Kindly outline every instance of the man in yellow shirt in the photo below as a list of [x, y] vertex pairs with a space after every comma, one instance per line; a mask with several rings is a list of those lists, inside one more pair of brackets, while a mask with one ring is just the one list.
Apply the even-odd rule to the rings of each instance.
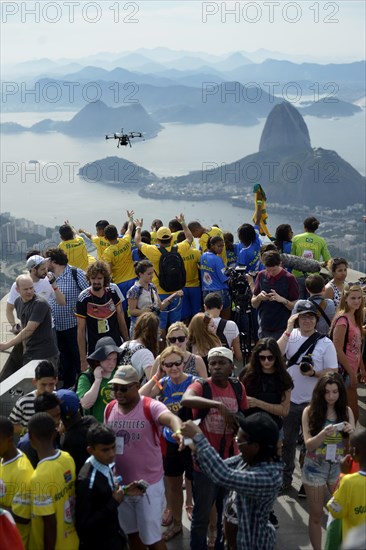
[[[201, 253], [201, 251], [193, 247], [193, 242], [191, 247], [188, 251], [181, 254], [185, 266], [186, 274], [186, 283], [184, 289], [184, 293], [181, 318], [185, 322], [190, 320], [194, 315], [202, 310], [202, 297], [200, 281], [199, 268]], [[182, 231], [177, 234], [177, 244], [185, 240], [185, 236]]]
[[23, 542], [24, 548], [28, 548], [29, 529], [30, 525], [29, 518], [30, 494], [30, 482], [33, 472], [33, 468], [27, 456], [17, 449], [14, 443], [14, 428], [12, 422], [4, 416], [0, 416], [0, 507], [4, 508], [12, 513]]
[[[224, 240], [223, 232], [219, 227], [215, 226], [209, 228], [203, 227], [198, 221], [194, 221], [187, 224], [194, 238], [198, 238], [201, 251], [203, 253], [207, 251], [207, 244], [210, 237], [219, 236]], [[227, 263], [226, 247], [224, 245], [223, 251], [219, 255], [222, 259], [226, 267]]]
[[[168, 252], [172, 252], [172, 234], [169, 228], [165, 227], [160, 227], [156, 233], [157, 242], [157, 246], [145, 244], [141, 241], [141, 231], [143, 220], [135, 220], [136, 224], [135, 243], [141, 252], [153, 263], [154, 269], [154, 275], [153, 282], [157, 288], [161, 300], [164, 300], [174, 293], [174, 291], [168, 292], [161, 287], [159, 279], [160, 271], [160, 260], [163, 254], [159, 249], [163, 248]], [[175, 298], [170, 305], [160, 315], [160, 327], [164, 333], [167, 327], [171, 324], [181, 319], [182, 302], [177, 304]], [[176, 218], [182, 225], [186, 240], [176, 245], [178, 253], [181, 257], [190, 250], [193, 237], [185, 222], [183, 214]]]
[[67, 222], [63, 225], [59, 227], [59, 233], [62, 240], [58, 245], [67, 255], [69, 264], [86, 272], [89, 264], [93, 263], [95, 260], [94, 256], [89, 255], [83, 238], [77, 234], [73, 227]]
[[96, 248], [97, 252], [97, 260], [103, 260], [103, 254], [106, 249], [110, 244], [105, 238], [104, 230], [110, 223], [106, 220], [99, 220], [96, 224], [96, 235], [92, 235], [92, 234], [83, 229], [79, 229], [79, 233], [85, 235], [89, 239], [90, 239]]
[[[107, 264], [113, 281], [119, 288], [125, 298], [128, 291], [134, 283], [136, 279], [132, 254], [131, 237], [134, 225], [133, 220], [133, 211], [127, 211], [129, 222], [127, 230], [122, 239], [118, 237], [118, 232], [116, 226], [112, 225], [108, 225], [105, 229], [105, 237], [109, 244], [103, 255], [103, 259]], [[125, 312], [127, 311], [128, 301], [124, 300], [122, 305]]]

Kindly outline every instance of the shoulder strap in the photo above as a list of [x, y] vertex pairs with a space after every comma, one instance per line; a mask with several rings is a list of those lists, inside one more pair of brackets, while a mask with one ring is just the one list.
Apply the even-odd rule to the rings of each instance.
[[304, 352], [308, 351], [314, 342], [314, 346], [315, 348], [316, 341], [320, 339], [322, 337], [319, 333], [315, 332], [315, 333], [305, 340], [296, 353], [288, 360], [287, 365], [289, 367], [295, 364], [299, 358]]
[[151, 425], [152, 429], [158, 440], [160, 439], [160, 434], [155, 422], [154, 421], [152, 416], [151, 409], [152, 398], [145, 396], [143, 398], [143, 411], [144, 415]]
[[78, 275], [77, 268], [73, 266], [70, 266], [71, 270], [72, 276], [76, 284], [80, 291], [82, 289], [78, 281]]
[[106, 405], [105, 412], [105, 418], [107, 422], [109, 418], [111, 413], [114, 406], [117, 402], [115, 399], [111, 401]]
[[235, 378], [230, 378], [228, 379], [235, 393], [238, 404], [238, 411], [241, 411], [241, 403], [243, 395], [241, 382], [237, 379]]
[[[210, 385], [207, 381], [206, 379], [199, 379], [198, 381], [202, 386], [202, 397], [206, 399], [212, 399], [212, 391]], [[198, 412], [198, 417], [202, 420], [206, 417], [209, 412], [210, 408], [205, 408], [207, 409], [199, 409]]]
[[326, 306], [326, 302], [324, 299], [320, 304], [320, 305], [313, 299], [310, 296], [309, 301], [311, 301], [313, 303], [318, 311], [325, 320], [330, 327], [331, 322], [329, 318], [326, 313], [325, 314], [324, 308]]
[[222, 344], [229, 348], [229, 345], [226, 337], [224, 333], [225, 328], [227, 323], [227, 320], [221, 318], [217, 327], [216, 334], [219, 338]]

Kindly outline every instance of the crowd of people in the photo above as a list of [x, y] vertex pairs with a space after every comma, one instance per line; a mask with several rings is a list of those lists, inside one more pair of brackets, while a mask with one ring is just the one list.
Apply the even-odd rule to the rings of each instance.
[[[120, 231], [106, 220], [97, 221], [95, 235], [66, 223], [60, 227], [60, 245], [45, 251], [31, 250], [27, 255], [24, 274], [18, 276], [7, 297], [6, 314], [13, 335], [0, 345], [0, 351], [12, 349], [0, 377], [1, 382], [31, 361], [36, 361], [32, 392], [18, 398], [8, 417], [0, 415], [0, 533], [4, 550], [99, 550], [103, 545], [110, 550], [164, 550], [168, 542], [182, 533], [184, 512], [190, 524], [190, 546], [192, 550], [274, 549], [278, 524], [274, 501], [291, 489], [297, 459], [303, 476], [298, 498], [307, 498], [309, 514], [309, 540], [314, 550], [322, 550], [323, 508], [327, 497], [330, 520], [325, 547], [336, 550], [355, 528], [366, 529], [366, 428], [356, 427], [359, 415], [356, 386], [366, 381], [363, 347], [366, 333], [363, 285], [347, 280], [347, 259], [331, 257], [325, 240], [316, 233], [320, 223], [314, 216], [304, 219], [304, 232], [295, 236], [287, 223], [279, 226], [271, 242], [260, 237], [263, 215], [258, 201], [253, 225], [246, 222], [237, 229], [238, 243], [231, 233], [193, 221], [187, 224], [182, 213], [166, 225], [155, 219], [149, 232], [131, 209]], [[96, 248], [96, 258], [87, 251], [90, 244]], [[287, 267], [288, 253], [297, 258]]]

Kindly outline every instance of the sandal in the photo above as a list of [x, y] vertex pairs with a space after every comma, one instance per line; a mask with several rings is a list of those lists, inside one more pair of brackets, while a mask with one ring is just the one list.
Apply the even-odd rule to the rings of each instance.
[[183, 529], [182, 523], [180, 522], [174, 522], [172, 526], [167, 529], [163, 534], [163, 541], [166, 542], [170, 541], [172, 539], [176, 536], [182, 533]]
[[191, 521], [192, 521], [193, 507], [193, 505], [186, 505], [185, 508], [188, 520]]
[[170, 509], [166, 508], [164, 511], [162, 518], [161, 525], [165, 527], [170, 526], [173, 520], [173, 516], [172, 513]]

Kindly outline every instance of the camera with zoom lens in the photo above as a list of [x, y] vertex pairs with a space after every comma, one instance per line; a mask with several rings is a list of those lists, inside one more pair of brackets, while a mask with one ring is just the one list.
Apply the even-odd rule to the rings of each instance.
[[301, 360], [299, 367], [302, 373], [306, 373], [313, 369], [313, 363], [312, 356], [310, 355], [304, 355]]

